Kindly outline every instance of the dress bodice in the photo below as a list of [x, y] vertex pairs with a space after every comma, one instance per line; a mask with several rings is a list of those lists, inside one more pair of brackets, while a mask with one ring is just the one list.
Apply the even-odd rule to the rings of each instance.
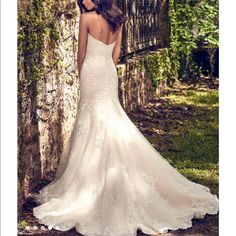
[[110, 100], [111, 97], [117, 99], [118, 99], [118, 76], [116, 68], [112, 56], [112, 54], [116, 41], [112, 43], [107, 44], [95, 38], [90, 34], [88, 32], [88, 38], [85, 58], [81, 68], [80, 77], [81, 99], [89, 101], [90, 100], [97, 101], [102, 98], [102, 100]]
[[92, 57], [96, 56], [105, 57], [103, 56], [110, 57], [112, 56], [113, 49], [115, 45], [116, 41], [112, 43], [108, 44], [105, 43], [99, 40], [94, 37], [89, 33], [88, 34], [88, 39], [86, 53], [86, 58], [89, 58], [91, 55]]

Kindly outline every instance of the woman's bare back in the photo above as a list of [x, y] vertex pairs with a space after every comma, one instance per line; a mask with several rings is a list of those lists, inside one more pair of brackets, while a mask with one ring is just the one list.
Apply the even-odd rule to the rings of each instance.
[[108, 23], [105, 18], [101, 15], [100, 15], [95, 12], [90, 12], [86, 14], [88, 14], [91, 20], [89, 20], [89, 26], [88, 33], [98, 40], [104, 43], [105, 44], [111, 44], [116, 41], [119, 33], [120, 28], [114, 33], [111, 31]]

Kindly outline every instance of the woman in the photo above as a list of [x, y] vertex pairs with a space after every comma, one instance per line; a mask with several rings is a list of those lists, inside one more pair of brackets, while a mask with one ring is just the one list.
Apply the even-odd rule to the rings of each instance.
[[81, 15], [80, 22], [78, 56], [78, 67], [80, 78], [80, 99], [72, 134], [60, 161], [55, 180], [42, 189], [35, 200], [41, 204], [33, 209], [34, 215], [40, 220], [39, 222], [61, 231], [66, 231], [74, 227], [80, 233], [90, 236], [135, 236], [138, 228], [147, 234], [163, 233], [169, 229], [173, 230], [190, 227], [192, 218], [202, 218], [207, 213], [214, 214], [218, 212], [218, 198], [210, 193], [209, 188], [188, 180], [173, 168], [152, 146], [127, 116], [118, 99], [118, 77], [115, 65], [119, 60], [122, 35], [122, 26], [125, 20], [121, 12], [114, 4], [112, 0], [85, 0], [78, 5], [86, 11]]

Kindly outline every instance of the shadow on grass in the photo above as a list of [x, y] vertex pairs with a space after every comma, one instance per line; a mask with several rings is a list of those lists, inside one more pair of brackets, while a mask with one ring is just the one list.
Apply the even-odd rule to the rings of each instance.
[[153, 99], [148, 105], [143, 108], [130, 113], [129, 116], [150, 142], [163, 157], [167, 159], [169, 163], [180, 171], [180, 172], [191, 180], [209, 186], [214, 193], [218, 193], [218, 93], [217, 89], [207, 89], [207, 84], [203, 84], [196, 89], [194, 86], [185, 84], [166, 90], [161, 98]]
[[[166, 90], [161, 98], [153, 99], [148, 105], [143, 108], [130, 113], [129, 116], [144, 135], [162, 156], [167, 159], [170, 164], [191, 181], [199, 183], [209, 187], [212, 193], [218, 195], [218, 94], [217, 85], [203, 81], [195, 86], [191, 84], [180, 85], [176, 87]], [[173, 231], [165, 235], [204, 235], [208, 236], [213, 235], [218, 235], [219, 215], [207, 215], [202, 219], [192, 219], [193, 226], [189, 229]]]

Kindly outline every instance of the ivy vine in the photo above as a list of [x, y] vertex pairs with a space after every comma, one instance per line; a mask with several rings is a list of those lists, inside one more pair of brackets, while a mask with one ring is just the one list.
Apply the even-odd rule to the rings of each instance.
[[[199, 48], [203, 47], [208, 50], [211, 66], [213, 69], [215, 63], [214, 56], [215, 49], [219, 46], [218, 37], [219, 32], [218, 27], [218, 0], [169, 0], [169, 16], [170, 38], [170, 43], [168, 48], [160, 50], [155, 54], [151, 55], [146, 58], [144, 63], [145, 69], [152, 81], [153, 86], [156, 87], [164, 81], [173, 83], [176, 79], [183, 80], [192, 80], [198, 77], [202, 73], [202, 68], [194, 61], [193, 54]], [[208, 74], [212, 74], [210, 70]]]
[[[54, 47], [56, 42], [59, 38], [59, 33], [55, 24], [55, 20], [57, 13], [57, 8], [53, 2], [54, 1], [49, 1], [41, 0], [43, 1], [33, 0], [33, 10], [29, 6], [26, 11], [20, 10], [18, 12], [18, 60], [18, 75], [23, 69], [24, 77], [20, 82], [20, 86], [29, 85], [34, 81], [36, 81], [40, 79], [44, 73], [43, 68], [43, 61], [46, 55], [45, 46], [45, 38], [48, 38], [52, 47]], [[23, 65], [21, 64], [22, 62], [21, 58], [23, 58]]]

